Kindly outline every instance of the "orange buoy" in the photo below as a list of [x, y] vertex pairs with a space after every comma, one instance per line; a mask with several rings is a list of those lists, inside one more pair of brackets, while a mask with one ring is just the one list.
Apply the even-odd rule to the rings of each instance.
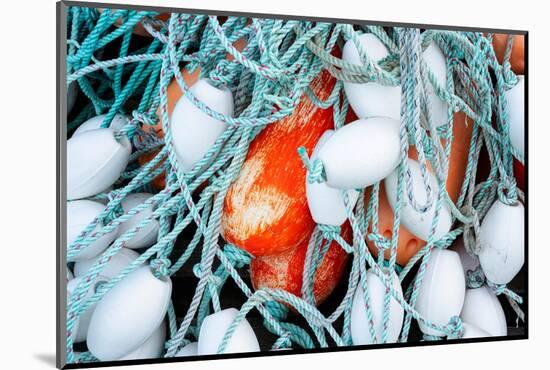
[[[462, 111], [454, 114], [453, 129], [453, 140], [450, 153], [448, 177], [446, 187], [448, 193], [453, 202], [457, 202], [464, 178], [468, 161], [468, 155], [473, 126], [473, 123]], [[414, 235], [402, 225], [400, 226], [397, 250], [397, 263], [403, 266], [423, 247], [426, 245], [426, 241], [422, 240]], [[394, 220], [394, 213], [387, 199], [383, 183], [381, 183], [379, 193], [378, 226], [380, 234], [388, 238], [392, 237], [393, 224]], [[378, 251], [373, 241], [368, 240], [367, 244], [372, 253], [377, 255]], [[412, 146], [409, 152], [409, 157], [413, 159], [417, 159], [417, 152]], [[370, 190], [365, 197], [365, 205], [367, 206], [370, 199]], [[390, 254], [389, 248], [385, 254], [385, 258], [389, 258]]]

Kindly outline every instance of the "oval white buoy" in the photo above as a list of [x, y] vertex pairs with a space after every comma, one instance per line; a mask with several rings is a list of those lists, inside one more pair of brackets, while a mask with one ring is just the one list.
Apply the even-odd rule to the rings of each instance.
[[390, 118], [380, 117], [361, 119], [348, 124], [337, 130], [324, 144], [318, 153], [318, 157], [323, 163], [327, 179], [327, 185], [341, 189], [360, 189], [374, 184], [389, 175], [399, 164], [400, 145], [399, 132], [399, 122]]
[[142, 266], [125, 277], [106, 293], [98, 304], [92, 316], [88, 332], [87, 346], [91, 353], [101, 361], [109, 361], [117, 359], [133, 351], [143, 344], [159, 326], [166, 315], [172, 291], [172, 284], [169, 278], [160, 279], [155, 277], [150, 266]]
[[[388, 117], [396, 120], [400, 120], [401, 96], [401, 86], [386, 86], [375, 82], [361, 83], [344, 82], [344, 89], [349, 102], [354, 112], [359, 118], [382, 117]], [[389, 55], [387, 48], [375, 34], [366, 33], [359, 36], [359, 41], [373, 63], [375, 63]], [[358, 50], [352, 40], [348, 40], [345, 44], [343, 49], [342, 58], [346, 62], [357, 65], [362, 65]]]
[[506, 284], [511, 281], [520, 270], [524, 263], [524, 248], [525, 244], [524, 234], [525, 230], [524, 221], [525, 214], [523, 205], [519, 201], [517, 205], [507, 205], [497, 200], [491, 207], [487, 213], [481, 224], [481, 231], [480, 235], [481, 243], [481, 249], [479, 255], [480, 264], [487, 279], [496, 284]]
[[[429, 180], [431, 188], [432, 204], [424, 213], [418, 212], [412, 205], [407, 193], [405, 182], [403, 182], [404, 190], [403, 199], [403, 203], [401, 211], [401, 221], [406, 228], [414, 235], [423, 240], [428, 240], [432, 223], [436, 208], [436, 199], [439, 192], [439, 187], [436, 179], [431, 172], [428, 171]], [[421, 205], [427, 203], [427, 194], [421, 174], [420, 165], [417, 161], [408, 158], [407, 161], [410, 171], [413, 188], [413, 196], [417, 203]], [[441, 238], [450, 231], [452, 224], [452, 216], [450, 208], [446, 203], [443, 203], [440, 208], [437, 225], [435, 231], [435, 236], [436, 240]], [[385, 179], [384, 183], [388, 200], [392, 209], [395, 210], [397, 202], [398, 168]]]
[[[73, 243], [84, 229], [105, 209], [104, 205], [98, 202], [87, 200], [72, 201], [67, 203], [67, 246]], [[70, 261], [80, 261], [92, 258], [98, 255], [106, 249], [113, 240], [115, 240], [117, 235], [117, 229], [102, 236], [81, 250], [76, 256], [70, 259]], [[99, 222], [92, 233], [100, 230], [104, 226]]]
[[[188, 171], [192, 169], [198, 161], [204, 157], [204, 156], [227, 127], [226, 123], [216, 120], [200, 110], [184, 95], [179, 99], [174, 108], [171, 118], [170, 128], [173, 140], [173, 144], [180, 164], [183, 171]], [[191, 93], [200, 101], [214, 111], [227, 116], [233, 116], [234, 108], [233, 96], [230, 90], [226, 88], [218, 88], [213, 86], [212, 83], [205, 79], [201, 79], [190, 88]]]
[[119, 360], [129, 360], [146, 359], [157, 358], [161, 357], [164, 351], [164, 346], [166, 339], [166, 326], [163, 321], [161, 324], [145, 342], [140, 346], [136, 349], [130, 353], [118, 359]]
[[[160, 225], [158, 219], [153, 219], [145, 227], [141, 229], [129, 240], [124, 243], [125, 247], [132, 249], [137, 249], [152, 246], [156, 241]], [[153, 206], [149, 206], [135, 215], [127, 221], [121, 224], [119, 228], [119, 235], [121, 236], [128, 231], [132, 229], [144, 220], [151, 217], [153, 212]], [[128, 194], [121, 202], [121, 206], [125, 213], [146, 202], [154, 194], [144, 193], [136, 193], [132, 194]]]
[[[448, 250], [433, 249], [429, 257], [422, 282], [419, 288], [417, 299], [415, 307], [421, 316], [430, 322], [443, 326], [447, 325], [453, 316], [459, 316], [463, 305], [465, 294], [465, 278], [458, 253]], [[438, 336], [444, 335], [444, 333], [434, 329], [419, 321], [419, 327], [424, 334]]]
[[102, 129], [101, 128], [83, 132], [70, 138], [67, 142], [67, 199], [70, 200], [88, 197], [99, 193], [113, 184], [120, 176], [126, 167], [128, 163], [131, 152], [131, 146], [127, 138], [123, 137], [120, 141], [116, 140], [114, 131], [109, 128]]
[[509, 131], [511, 143], [515, 150], [523, 156], [524, 156], [524, 147], [525, 121], [524, 123], [525, 115], [525, 91], [524, 76], [518, 76], [518, 83], [509, 90], [505, 92], [505, 97], [507, 102]]
[[[306, 195], [310, 212], [315, 223], [337, 226], [341, 225], [347, 220], [347, 215], [343, 197], [342, 198], [341, 189], [334, 188], [327, 185], [326, 182], [320, 183], [310, 183], [306, 178]], [[334, 130], [327, 130], [320, 138], [312, 154], [311, 159], [315, 159], [319, 150], [334, 133]], [[347, 190], [348, 198], [352, 208], [353, 208], [359, 196], [359, 192], [353, 189]]]
[[462, 325], [464, 331], [461, 339], [478, 338], [490, 337], [489, 333], [471, 324], [463, 322]]
[[[101, 271], [101, 275], [108, 277], [110, 279], [116, 276], [136, 259], [139, 257], [139, 253], [127, 248], [121, 248], [106, 264]], [[78, 261], [74, 264], [74, 272], [76, 277], [85, 275], [92, 267], [100, 257], [98, 256], [94, 258]]]
[[505, 315], [502, 307], [497, 297], [487, 286], [474, 289], [467, 289], [461, 315], [462, 320], [471, 324], [485, 331], [491, 336], [507, 336], [507, 325]]
[[[89, 119], [83, 123], [74, 131], [73, 136], [81, 134], [96, 129], [100, 129], [106, 116], [106, 113], [101, 115], [95, 116]], [[122, 114], [115, 114], [108, 128], [110, 128], [114, 133], [118, 132], [125, 126], [130, 122], [130, 118], [126, 115]], [[128, 140], [125, 136], [122, 138]]]
[[[90, 323], [91, 318], [97, 304], [97, 303], [92, 305], [84, 312], [79, 316], [78, 321], [78, 327], [73, 338], [74, 342], [84, 342], [87, 338], [88, 330]], [[103, 282], [107, 282], [109, 278], [99, 275], [94, 281], [86, 293], [84, 300], [81, 302], [83, 303], [94, 295], [97, 285]], [[83, 277], [77, 277], [67, 282], [67, 291], [68, 297], [74, 292], [78, 285], [82, 281]]]
[[192, 342], [182, 348], [176, 353], [175, 357], [197, 356], [198, 352], [198, 343], [196, 342]]
[[[369, 298], [369, 305], [373, 316], [373, 320], [377, 343], [381, 343], [383, 330], [384, 304], [384, 300], [386, 292], [386, 287], [372, 269], [367, 270], [366, 282]], [[363, 289], [358, 285], [353, 301], [351, 316], [351, 333], [353, 344], [358, 345], [370, 344], [374, 343], [370, 330], [370, 323], [368, 319], [363, 294]], [[404, 315], [404, 309], [392, 295], [390, 300], [389, 313], [388, 334], [386, 343], [393, 343], [397, 342], [402, 327]], [[402, 289], [397, 274], [393, 271], [390, 276], [392, 287], [402, 298]]]
[[[236, 317], [239, 311], [234, 308], [228, 308], [207, 316], [201, 325], [198, 342], [198, 355], [216, 354], [226, 332]], [[243, 319], [238, 325], [232, 336], [228, 342], [223, 353], [232, 353], [255, 352], [260, 350], [259, 344], [255, 334], [252, 328], [246, 319]]]
[[[446, 66], [446, 60], [444, 55], [438, 45], [432, 41], [423, 53], [423, 59], [426, 63], [427, 67], [432, 71], [438, 82], [444, 89], [447, 83]], [[429, 97], [430, 107], [429, 107], [431, 114], [433, 126], [436, 128], [445, 124], [447, 124], [448, 118], [448, 107], [447, 103], [439, 98], [436, 94], [432, 84], [428, 83], [426, 90]]]

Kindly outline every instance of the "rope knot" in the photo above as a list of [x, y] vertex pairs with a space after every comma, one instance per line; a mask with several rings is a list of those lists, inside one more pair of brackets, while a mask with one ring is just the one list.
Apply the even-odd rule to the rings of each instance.
[[152, 268], [154, 276], [158, 278], [158, 279], [162, 279], [168, 276], [169, 274], [169, 269], [171, 265], [171, 261], [167, 258], [156, 258], [158, 259], [153, 259], [150, 263], [151, 268]]
[[457, 339], [461, 338], [464, 334], [464, 329], [462, 323], [462, 321], [460, 317], [455, 315], [456, 316], [451, 317], [451, 318], [448, 324], [448, 329], [450, 330], [450, 334], [448, 336], [449, 339]]
[[132, 118], [146, 125], [151, 126], [155, 126], [159, 121], [159, 119], [156, 113], [148, 112], [143, 112], [145, 113], [140, 112], [137, 110], [133, 110], [132, 113]]
[[206, 277], [201, 268], [200, 263], [198, 263], [193, 266], [193, 272], [196, 277], [200, 279], [206, 278], [208, 283], [216, 289], [220, 287], [222, 284], [222, 279], [218, 276], [214, 275], [211, 271]]
[[376, 247], [380, 250], [385, 250], [390, 248], [391, 246], [391, 240], [382, 235], [378, 233], [369, 233], [368, 235], [368, 239], [374, 242]]
[[235, 246], [231, 244], [226, 244], [223, 249], [223, 252], [233, 265], [237, 267], [237, 268], [241, 268], [251, 263], [252, 256], [247, 252], [242, 249]]
[[277, 339], [272, 348], [274, 350], [284, 349], [291, 348], [292, 344], [292, 342], [290, 338], [290, 333], [286, 332]]
[[341, 227], [339, 226], [323, 224], [318, 224], [318, 227], [320, 231], [324, 234], [325, 239], [329, 240], [333, 240], [340, 235]]
[[474, 270], [468, 270], [467, 273], [467, 287], [473, 289], [479, 288], [483, 286], [485, 282], [485, 277], [482, 270], [480, 266], [479, 266]]
[[268, 301], [263, 304], [268, 311], [277, 321], [281, 321], [286, 319], [288, 315], [289, 309], [283, 304], [277, 301]]
[[517, 186], [515, 178], [511, 176], [506, 176], [498, 183], [498, 190], [499, 200], [503, 203], [511, 206], [516, 205], [518, 201], [518, 197]]
[[326, 176], [323, 164], [321, 160], [317, 158], [311, 159], [307, 154], [306, 148], [302, 146], [298, 148], [298, 153], [308, 172], [307, 176], [307, 180], [310, 184], [317, 183], [322, 183], [326, 181]]

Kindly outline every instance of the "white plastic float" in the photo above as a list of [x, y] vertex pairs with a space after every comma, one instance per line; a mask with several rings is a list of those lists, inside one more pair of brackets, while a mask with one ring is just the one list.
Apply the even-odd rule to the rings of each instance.
[[[369, 297], [369, 305], [371, 309], [376, 337], [376, 343], [381, 343], [384, 324], [384, 300], [386, 292], [386, 287], [371, 268], [367, 272], [366, 280]], [[374, 343], [370, 329], [370, 323], [367, 316], [363, 294], [363, 290], [359, 284], [353, 300], [351, 315], [351, 333], [353, 344], [358, 345], [370, 344]], [[388, 334], [386, 343], [393, 343], [397, 342], [402, 327], [404, 315], [404, 309], [393, 296], [390, 298], [389, 313]], [[390, 277], [392, 280], [392, 288], [396, 290], [401, 297], [403, 296], [401, 286], [397, 274], [393, 271]]]
[[[448, 250], [433, 249], [429, 257], [423, 279], [419, 289], [415, 307], [419, 314], [430, 322], [443, 326], [447, 325], [453, 316], [459, 316], [463, 306], [465, 294], [465, 279], [459, 255], [455, 252]], [[419, 327], [424, 334], [443, 337], [444, 333], [434, 329], [419, 321]]]
[[[183, 171], [188, 171], [192, 169], [198, 161], [204, 157], [204, 156], [227, 127], [227, 124], [211, 117], [198, 108], [184, 95], [178, 101], [175, 106], [171, 117], [170, 128], [172, 135], [173, 145], [177, 155], [179, 163]], [[229, 89], [214, 87], [211, 82], [205, 79], [201, 79], [190, 88], [190, 92], [200, 101], [210, 108], [218, 113], [228, 116], [233, 116], [234, 112], [234, 105], [232, 93]]]
[[[79, 316], [78, 321], [78, 327], [73, 338], [74, 342], [82, 342], [86, 341], [91, 318], [97, 304], [97, 303], [92, 305], [84, 312]], [[90, 287], [86, 293], [84, 300], [81, 302], [84, 302], [93, 296], [95, 292], [96, 287], [99, 283], [108, 281], [108, 278], [103, 276], [99, 275], [90, 286]], [[82, 281], [83, 277], [77, 277], [67, 282], [67, 293], [68, 297], [74, 292], [78, 285]]]
[[390, 118], [377, 117], [366, 119], [360, 119], [346, 125], [336, 131], [324, 144], [317, 154], [324, 166], [328, 186], [341, 189], [360, 189], [374, 184], [389, 175], [399, 164], [400, 147], [399, 130], [399, 122]]
[[474, 289], [467, 289], [461, 315], [462, 320], [479, 328], [486, 332], [491, 336], [507, 336], [507, 325], [505, 315], [502, 307], [497, 297], [487, 286]]
[[[101, 115], [95, 116], [89, 119], [83, 123], [74, 131], [73, 136], [81, 134], [96, 129], [100, 129], [107, 115], [103, 114]], [[113, 132], [117, 133], [125, 126], [130, 122], [130, 118], [126, 115], [120, 114], [115, 114], [108, 128], [110, 128]]]
[[462, 325], [464, 331], [461, 339], [480, 338], [490, 337], [489, 333], [488, 333], [481, 329], [475, 326], [468, 323], [463, 322]]
[[[428, 240], [436, 208], [436, 198], [439, 192], [439, 188], [436, 178], [428, 170], [429, 182], [431, 187], [432, 205], [424, 213], [419, 212], [413, 207], [407, 194], [406, 184], [403, 180], [403, 201], [401, 211], [401, 221], [406, 228], [414, 235], [423, 240]], [[421, 174], [420, 166], [418, 162], [408, 157], [407, 162], [410, 170], [413, 189], [413, 196], [417, 203], [421, 205], [427, 203], [427, 194]], [[438, 221], [435, 231], [435, 240], [439, 239], [451, 230], [452, 222], [452, 217], [450, 207], [444, 202], [439, 210]], [[398, 168], [384, 180], [387, 198], [394, 212], [397, 204]]]
[[[306, 178], [306, 195], [310, 212], [315, 223], [337, 226], [343, 225], [347, 218], [347, 214], [342, 194], [342, 190], [328, 186], [326, 182], [320, 183], [310, 183]], [[335, 134], [333, 130], [327, 130], [320, 138], [312, 154], [311, 159], [317, 158], [317, 154], [326, 141]], [[351, 188], [347, 193], [351, 207], [353, 208], [359, 196], [359, 192]]]
[[[198, 347], [197, 354], [202, 355], [217, 354], [219, 348], [226, 332], [229, 328], [239, 312], [236, 308], [228, 308], [207, 316], [204, 320], [201, 326], [198, 341]], [[259, 344], [255, 334], [252, 328], [246, 319], [243, 319], [238, 325], [232, 336], [228, 342], [223, 353], [232, 353], [255, 352], [260, 350]]]
[[524, 219], [525, 212], [523, 205], [519, 202], [515, 205], [507, 205], [497, 200], [491, 207], [487, 213], [481, 224], [481, 249], [479, 255], [480, 264], [487, 279], [496, 284], [506, 284], [512, 280], [521, 269], [524, 263], [524, 248], [525, 244], [524, 234], [525, 230]]
[[175, 357], [197, 356], [198, 352], [198, 344], [197, 342], [193, 342], [188, 344], [182, 348], [176, 353]]
[[[153, 219], [146, 226], [141, 229], [129, 240], [125, 243], [125, 247], [132, 249], [144, 248], [153, 245], [156, 241], [160, 225], [159, 221], [157, 219]], [[149, 206], [135, 215], [127, 221], [121, 224], [119, 228], [119, 235], [122, 235], [136, 226], [146, 219], [151, 217], [153, 210], [153, 206]], [[132, 193], [134, 194], [129, 194], [121, 201], [121, 206], [125, 213], [146, 202], [154, 194], [144, 193]]]
[[[105, 209], [104, 205], [98, 202], [87, 200], [72, 201], [67, 203], [67, 246], [73, 243], [77, 238], [96, 217]], [[81, 261], [95, 257], [106, 249], [113, 240], [115, 240], [117, 235], [117, 229], [102, 236], [81, 250], [71, 261]], [[95, 229], [89, 235], [102, 229], [103, 225], [99, 222]]]
[[[446, 60], [444, 55], [439, 47], [435, 42], [431, 42], [423, 53], [423, 59], [426, 63], [428, 68], [432, 71], [439, 84], [445, 89], [447, 81], [446, 74]], [[447, 123], [448, 106], [446, 102], [440, 99], [436, 94], [432, 84], [428, 83], [426, 89], [430, 104], [429, 109], [431, 113], [432, 121], [435, 128], [443, 125]]]
[[94, 129], [84, 130], [70, 138], [67, 142], [67, 198], [71, 200], [89, 197], [99, 193], [115, 183], [127, 166], [131, 152], [131, 144], [124, 134], [118, 141], [115, 137], [115, 131], [111, 128], [98, 128]]
[[524, 76], [518, 76], [518, 83], [509, 90], [505, 92], [505, 97], [507, 102], [509, 131], [511, 143], [515, 150], [523, 156], [524, 156], [524, 145], [525, 123], [524, 121], [525, 117], [525, 96], [524, 98], [525, 91]]
[[153, 333], [159, 326], [165, 317], [171, 296], [172, 284], [169, 278], [160, 279], [155, 277], [150, 266], [142, 266], [128, 275], [114, 286], [111, 290], [106, 293], [97, 305], [92, 317], [88, 333], [87, 345], [91, 353], [101, 361], [110, 361], [121, 358], [141, 346]]
[[[359, 118], [382, 117], [388, 117], [396, 120], [400, 120], [400, 108], [401, 86], [386, 86], [375, 82], [361, 83], [344, 82], [344, 89], [349, 102], [354, 112]], [[387, 48], [375, 34], [366, 33], [359, 36], [359, 41], [373, 63], [375, 63], [389, 55]], [[349, 63], [357, 65], [362, 65], [358, 50], [352, 40], [348, 40], [344, 46], [342, 55], [342, 59]]]
[[157, 358], [161, 357], [164, 351], [164, 346], [166, 339], [166, 326], [163, 321], [161, 324], [145, 342], [139, 347], [130, 353], [120, 358], [119, 360], [131, 360], [146, 359]]
[[[101, 271], [101, 275], [102, 275], [110, 279], [116, 276], [136, 259], [139, 257], [139, 253], [127, 248], [121, 248], [105, 265]], [[95, 257], [95, 258], [77, 261], [74, 266], [74, 270], [75, 276], [82, 276], [86, 274], [98, 260], [100, 256]]]

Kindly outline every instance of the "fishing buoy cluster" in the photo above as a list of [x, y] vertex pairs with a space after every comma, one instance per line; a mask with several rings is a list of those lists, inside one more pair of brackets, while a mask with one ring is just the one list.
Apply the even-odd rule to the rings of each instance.
[[[67, 243], [67, 362], [118, 361], [291, 349], [484, 337], [508, 335], [506, 301], [522, 321], [522, 273], [525, 262], [525, 199], [522, 170], [525, 163], [525, 90], [527, 81], [515, 45], [508, 61], [503, 59], [502, 36], [445, 31], [256, 19], [71, 7], [68, 13], [69, 39], [67, 62]], [[104, 47], [122, 36], [119, 53]], [[243, 291], [242, 295], [226, 293], [228, 284]], [[181, 289], [189, 289], [188, 302], [177, 296]], [[268, 346], [264, 344], [267, 332], [278, 338]]]

